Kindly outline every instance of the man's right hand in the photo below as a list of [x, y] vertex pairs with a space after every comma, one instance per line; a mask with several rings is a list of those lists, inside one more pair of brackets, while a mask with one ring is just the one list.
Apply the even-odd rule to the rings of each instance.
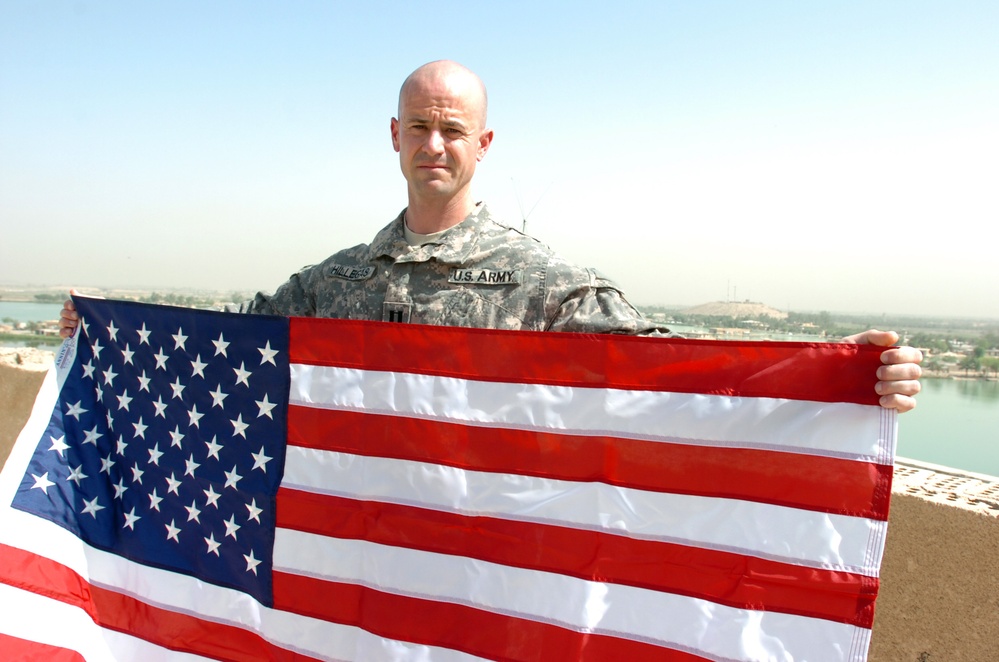
[[[71, 299], [67, 299], [64, 303], [60, 316], [59, 323], [59, 333], [62, 338], [67, 338], [72, 336], [79, 324], [79, 317], [74, 303]], [[76, 289], [70, 289], [70, 296], [77, 295]]]

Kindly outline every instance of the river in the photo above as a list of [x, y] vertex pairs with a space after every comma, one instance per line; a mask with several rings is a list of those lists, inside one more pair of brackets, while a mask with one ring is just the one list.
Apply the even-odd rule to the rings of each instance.
[[[999, 382], [975, 380], [925, 379], [916, 410], [899, 417], [899, 430], [898, 454], [904, 457], [999, 477]], [[57, 319], [62, 304], [21, 303], [0, 301], [0, 320], [7, 318], [23, 321], [40, 321]], [[47, 349], [54, 349], [58, 345], [49, 345]]]

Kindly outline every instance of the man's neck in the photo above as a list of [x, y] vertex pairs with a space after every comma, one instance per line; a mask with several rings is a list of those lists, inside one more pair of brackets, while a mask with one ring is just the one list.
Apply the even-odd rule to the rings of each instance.
[[431, 234], [448, 229], [462, 222], [474, 209], [476, 205], [470, 196], [464, 196], [459, 200], [452, 199], [441, 202], [435, 200], [425, 201], [416, 200], [411, 194], [405, 218], [407, 225], [411, 231], [421, 234]]

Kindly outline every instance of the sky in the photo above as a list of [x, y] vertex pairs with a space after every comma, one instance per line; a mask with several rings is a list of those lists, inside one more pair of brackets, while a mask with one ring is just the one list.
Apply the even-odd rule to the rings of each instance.
[[690, 306], [710, 301], [755, 300], [785, 310], [999, 318], [999, 4], [993, 1], [693, 2], [504, 2], [432, 3], [215, 0], [71, 1], [0, 0], [0, 284], [271, 291], [298, 269], [370, 238], [406, 206], [406, 189], [388, 133], [401, 81], [417, 66], [436, 59], [455, 59], [478, 73], [488, 87], [494, 143], [475, 175], [474, 193], [495, 215], [537, 237], [571, 260], [609, 275], [636, 305]]

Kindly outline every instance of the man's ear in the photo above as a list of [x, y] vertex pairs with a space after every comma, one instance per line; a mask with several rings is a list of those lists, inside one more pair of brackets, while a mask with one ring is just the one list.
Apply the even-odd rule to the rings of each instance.
[[481, 161], [485, 156], [492, 142], [494, 134], [493, 130], [489, 129], [484, 131], [479, 137], [477, 153], [477, 161]]
[[392, 142], [393, 147], [395, 152], [400, 152], [399, 131], [399, 121], [393, 117], [390, 122], [390, 126]]

